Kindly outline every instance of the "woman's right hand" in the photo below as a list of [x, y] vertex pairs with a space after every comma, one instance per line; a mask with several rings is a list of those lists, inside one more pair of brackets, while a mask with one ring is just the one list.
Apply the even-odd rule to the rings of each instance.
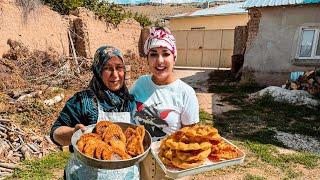
[[60, 127], [55, 130], [53, 134], [53, 138], [56, 142], [62, 146], [67, 146], [71, 144], [71, 138], [74, 133], [81, 128], [82, 132], [86, 130], [86, 127], [82, 124], [76, 124], [75, 127], [63, 126]]
[[83, 124], [76, 124], [74, 128], [74, 132], [73, 133], [80, 129], [81, 129], [82, 133], [83, 132], [87, 129], [86, 128]]

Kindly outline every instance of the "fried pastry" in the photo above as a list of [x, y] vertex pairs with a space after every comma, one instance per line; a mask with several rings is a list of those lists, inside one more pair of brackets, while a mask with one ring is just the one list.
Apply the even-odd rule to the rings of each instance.
[[81, 136], [77, 142], [77, 146], [79, 151], [92, 158], [104, 160], [122, 160], [129, 159], [135, 156], [142, 154], [144, 152], [143, 141], [145, 134], [145, 130], [144, 126], [139, 126], [135, 129], [131, 128], [126, 128], [128, 129], [124, 133], [119, 125], [106, 121], [99, 121], [93, 131], [95, 133], [88, 133]]

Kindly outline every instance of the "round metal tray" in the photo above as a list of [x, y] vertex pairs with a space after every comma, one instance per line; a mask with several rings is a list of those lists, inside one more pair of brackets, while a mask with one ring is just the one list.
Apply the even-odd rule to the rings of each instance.
[[[71, 143], [73, 147], [74, 151], [75, 157], [81, 161], [85, 164], [89, 166], [101, 169], [119, 169], [129, 167], [139, 163], [140, 162], [146, 157], [150, 149], [152, 140], [151, 141], [151, 136], [147, 130], [145, 132], [145, 136], [143, 142], [144, 149], [144, 153], [143, 153], [138, 156], [125, 160], [101, 160], [93, 158], [90, 157], [79, 151], [77, 146], [76, 144], [81, 135], [92, 132], [96, 124], [92, 124], [92, 125], [87, 126], [87, 130], [83, 133], [80, 129], [74, 133], [71, 139]], [[136, 129], [137, 125], [128, 123], [119, 122], [115, 122], [113, 123], [119, 125], [122, 129], [124, 131], [129, 127]]]

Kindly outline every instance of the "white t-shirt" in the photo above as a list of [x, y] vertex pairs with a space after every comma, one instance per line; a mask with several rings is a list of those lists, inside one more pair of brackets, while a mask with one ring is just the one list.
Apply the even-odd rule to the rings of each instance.
[[133, 117], [136, 123], [144, 125], [151, 135], [155, 141], [180, 129], [182, 125], [187, 125], [194, 124], [199, 122], [199, 106], [197, 98], [195, 92], [192, 87], [191, 87], [179, 79], [167, 85], [156, 85], [152, 80], [150, 75], [146, 75], [140, 77], [135, 83], [132, 88], [130, 93], [135, 96], [135, 102], [133, 105]]

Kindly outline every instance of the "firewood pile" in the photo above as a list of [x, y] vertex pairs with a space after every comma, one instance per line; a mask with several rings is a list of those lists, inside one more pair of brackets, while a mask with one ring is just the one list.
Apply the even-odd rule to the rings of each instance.
[[48, 136], [42, 137], [42, 138], [38, 136], [31, 130], [27, 132], [23, 130], [16, 125], [10, 120], [6, 119], [0, 119], [0, 179], [6, 176], [11, 176], [16, 168], [20, 168], [18, 164], [20, 161], [25, 159], [28, 160], [36, 158], [40, 158], [48, 154], [53, 151], [56, 151], [55, 147]]
[[318, 69], [314, 70], [300, 73], [300, 75], [297, 74], [299, 73], [292, 73], [291, 78], [291, 80], [288, 80], [284, 86], [284, 88], [291, 90], [304, 90], [315, 96], [320, 97], [320, 69]]

